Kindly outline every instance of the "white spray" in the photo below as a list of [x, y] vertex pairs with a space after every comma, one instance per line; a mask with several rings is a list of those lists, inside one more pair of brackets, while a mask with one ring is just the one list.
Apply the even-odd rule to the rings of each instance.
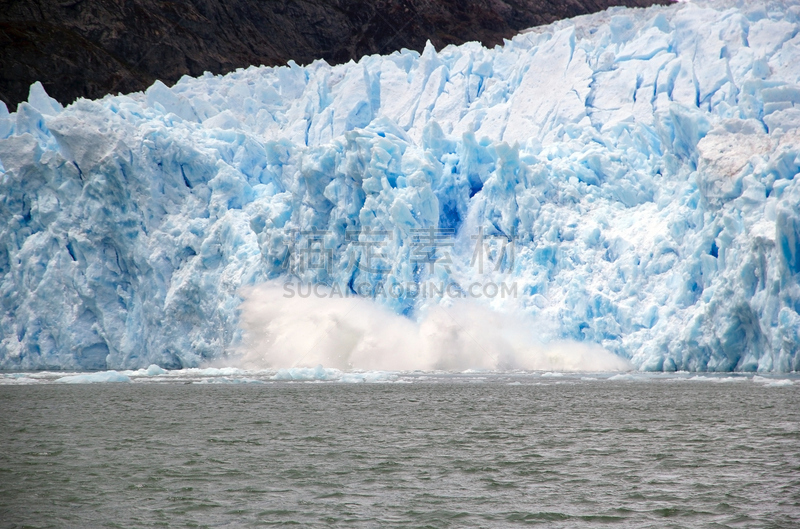
[[536, 322], [531, 318], [500, 313], [476, 302], [458, 300], [449, 304], [429, 304], [415, 321], [394, 313], [371, 300], [362, 298], [324, 298], [287, 296], [279, 285], [268, 284], [244, 291], [245, 300], [241, 306], [241, 320], [245, 335], [241, 359], [243, 367], [254, 369], [322, 366], [348, 370], [478, 370], [623, 371], [632, 369], [629, 362], [594, 345], [566, 341], [543, 343], [538, 337]]

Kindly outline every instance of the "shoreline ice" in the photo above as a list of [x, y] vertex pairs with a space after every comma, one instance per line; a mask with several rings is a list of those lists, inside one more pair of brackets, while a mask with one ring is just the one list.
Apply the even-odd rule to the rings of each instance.
[[257, 369], [223, 368], [192, 368], [177, 370], [164, 370], [152, 364], [149, 369], [115, 371], [75, 372], [32, 372], [0, 373], [0, 386], [64, 384], [233, 384], [261, 385], [310, 384], [324, 383], [333, 384], [470, 384], [479, 383], [513, 385], [532, 385], [594, 383], [667, 383], [712, 384], [749, 383], [764, 387], [791, 387], [800, 384], [800, 378], [795, 374], [779, 374], [759, 375], [749, 374], [676, 372], [672, 373], [632, 372], [625, 373], [601, 372], [484, 371], [476, 370], [452, 371], [347, 371], [319, 366], [311, 368]]

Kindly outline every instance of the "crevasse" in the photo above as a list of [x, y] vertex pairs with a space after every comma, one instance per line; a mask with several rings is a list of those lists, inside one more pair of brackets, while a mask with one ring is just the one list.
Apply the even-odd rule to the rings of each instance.
[[[243, 286], [289, 277], [315, 284], [387, 286], [441, 282], [463, 288], [476, 282], [515, 283], [518, 297], [482, 300], [498, 310], [518, 310], [547, 323], [553, 338], [595, 342], [644, 370], [789, 371], [800, 369], [800, 178], [800, 3], [790, 2], [698, 2], [645, 9], [615, 9], [530, 30], [491, 50], [474, 43], [419, 53], [407, 50], [332, 67], [320, 60], [306, 67], [250, 68], [225, 75], [184, 78], [171, 89], [158, 81], [146, 91], [60, 106], [37, 82], [14, 114], [0, 108], [0, 369], [137, 369], [154, 363], [166, 368], [191, 367], [225, 356], [242, 338], [237, 316]], [[419, 259], [418, 237], [425, 232], [453, 234], [448, 245], [435, 251], [436, 264]], [[287, 267], [287, 253], [319, 243], [326, 266]], [[379, 302], [412, 319], [431, 297], [379, 297]], [[486, 266], [476, 267], [476, 236], [486, 251]], [[379, 260], [364, 241], [381, 236]], [[513, 260], [501, 248], [511, 242]]]

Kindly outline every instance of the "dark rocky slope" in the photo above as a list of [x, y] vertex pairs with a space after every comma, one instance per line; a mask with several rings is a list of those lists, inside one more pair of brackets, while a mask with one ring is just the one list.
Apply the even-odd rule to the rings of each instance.
[[30, 83], [40, 80], [50, 95], [67, 105], [78, 97], [98, 98], [105, 94], [143, 90], [157, 78], [171, 84], [185, 74], [222, 73], [253, 64], [280, 65], [292, 59], [303, 65], [321, 57], [331, 63], [341, 63], [367, 54], [388, 53], [402, 47], [421, 50], [429, 38], [438, 49], [448, 44], [477, 40], [492, 46], [522, 29], [568, 17], [599, 11], [613, 5], [646, 6], [671, 0], [340, 0], [0, 0], [0, 98], [12, 109], [27, 97]]

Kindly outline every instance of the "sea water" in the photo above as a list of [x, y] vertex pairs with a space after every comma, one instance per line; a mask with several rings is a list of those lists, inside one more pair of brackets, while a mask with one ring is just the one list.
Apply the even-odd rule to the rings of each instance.
[[276, 380], [276, 374], [218, 370], [188, 370], [181, 372], [117, 374], [134, 382], [126, 384], [51, 384], [60, 374], [3, 374], [0, 397], [0, 527], [134, 527], [165, 526], [243, 527], [296, 525], [302, 527], [500, 527], [531, 525], [550, 527], [800, 527], [800, 381], [792, 377], [665, 375], [596, 375], [559, 373], [361, 374], [362, 379], [384, 383], [346, 384], [358, 380], [358, 373], [311, 380]]

